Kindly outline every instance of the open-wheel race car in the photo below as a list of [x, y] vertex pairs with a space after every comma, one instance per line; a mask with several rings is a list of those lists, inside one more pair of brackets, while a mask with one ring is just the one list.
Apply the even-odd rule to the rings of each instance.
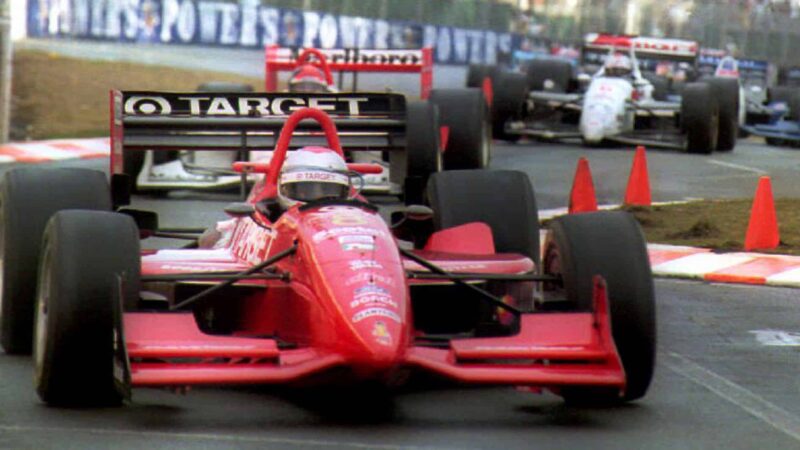
[[[698, 53], [698, 43], [691, 41], [597, 34], [586, 35], [582, 50], [583, 68], [593, 72], [576, 75], [570, 63], [559, 59], [541, 59], [530, 61], [524, 73], [474, 68], [470, 85], [480, 82], [485, 86], [488, 82], [492, 92], [492, 119], [495, 138], [511, 141], [526, 137], [544, 140], [579, 140], [588, 145], [616, 143], [685, 150], [692, 153], [710, 153], [714, 151], [732, 151], [736, 144], [740, 119], [740, 89], [737, 79], [718, 77], [695, 80], [688, 78], [679, 82], [656, 74], [655, 69], [669, 64], [688, 67], [681, 72], [693, 73]], [[618, 60], [628, 61], [619, 68], [626, 69], [614, 74], [609, 66]]]
[[[296, 94], [311, 93], [347, 93], [364, 92], [359, 86], [359, 74], [386, 74], [383, 85], [397, 88], [398, 80], [392, 75], [405, 74], [418, 75], [419, 96], [407, 96], [409, 121], [432, 121], [437, 124], [441, 142], [438, 159], [442, 160], [440, 167], [444, 169], [477, 169], [487, 167], [490, 161], [492, 136], [488, 107], [480, 89], [433, 89], [433, 68], [432, 49], [398, 50], [287, 48], [268, 45], [265, 49], [265, 88], [267, 93], [279, 93], [279, 73], [292, 72], [284, 97], [290, 98]], [[191, 189], [208, 190], [234, 188], [239, 184], [239, 178], [229, 170], [232, 162], [258, 158], [247, 149], [242, 149], [239, 155], [228, 151], [210, 152], [196, 152], [190, 147], [184, 149], [174, 148], [171, 155], [140, 151], [126, 153], [123, 160], [125, 172], [134, 177], [136, 191], [154, 193], [177, 189]], [[403, 186], [392, 172], [393, 165], [388, 153], [377, 147], [370, 151], [348, 152], [347, 159], [359, 163], [374, 163], [381, 166], [382, 170], [363, 175], [364, 193], [397, 195], [403, 193]], [[253, 86], [211, 81], [198, 87], [198, 93], [203, 92], [208, 101], [213, 101], [214, 94], [235, 92], [244, 94], [253, 92]], [[261, 109], [251, 108], [248, 113], [254, 117], [261, 115]], [[349, 82], [345, 84], [346, 75], [350, 75]]]
[[[629, 214], [621, 212], [588, 213], [554, 219], [542, 252], [534, 193], [523, 172], [467, 170], [432, 174], [425, 189], [428, 206], [410, 205], [390, 224], [350, 186], [344, 196], [309, 199], [284, 209], [275, 207], [286, 163], [305, 139], [300, 129], [322, 134], [327, 142], [323, 154], [341, 158], [342, 148], [334, 120], [320, 110], [304, 108], [295, 111], [284, 124], [270, 162], [238, 162], [235, 169], [260, 175], [246, 201], [225, 208], [232, 217], [229, 234], [212, 245], [140, 251], [140, 237], [160, 234], [155, 214], [118, 207], [126, 202], [122, 190], [110, 189], [102, 173], [87, 170], [23, 168], [7, 172], [2, 189], [3, 250], [2, 343], [7, 352], [22, 353], [33, 343], [36, 389], [43, 402], [55, 405], [119, 404], [134, 388], [240, 384], [289, 384], [376, 381], [392, 385], [418, 370], [461, 383], [550, 389], [570, 401], [616, 403], [644, 397], [653, 375], [655, 352], [655, 306], [651, 272], [641, 231]], [[126, 176], [117, 171], [110, 184], [116, 188]], [[369, 171], [370, 165], [350, 165], [350, 170]], [[156, 126], [153, 137], [164, 137]], [[26, 216], [26, 227], [15, 219]]]

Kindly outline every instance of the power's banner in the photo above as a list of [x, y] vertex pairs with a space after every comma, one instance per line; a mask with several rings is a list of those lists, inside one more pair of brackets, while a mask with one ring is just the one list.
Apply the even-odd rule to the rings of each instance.
[[436, 62], [446, 64], [493, 63], [517, 49], [521, 40], [519, 36], [506, 33], [358, 17], [340, 16], [324, 13], [276, 8], [262, 5], [260, 0], [218, 1], [188, 0], [28, 0], [28, 35], [32, 37], [61, 37], [148, 43], [209, 45], [254, 48], [275, 44], [286, 47], [342, 48], [347, 47], [390, 49], [417, 48], [424, 46], [434, 47]]

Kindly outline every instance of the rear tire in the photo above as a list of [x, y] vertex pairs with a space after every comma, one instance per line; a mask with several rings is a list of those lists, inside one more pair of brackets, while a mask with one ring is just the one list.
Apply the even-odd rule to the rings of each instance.
[[441, 172], [432, 176], [427, 190], [428, 200], [434, 212], [434, 230], [440, 230], [476, 221], [489, 225], [493, 233], [496, 252], [515, 253], [525, 255], [538, 264], [539, 259], [539, 231], [538, 212], [533, 188], [527, 175], [518, 171], [497, 171], [466, 170]]
[[681, 108], [681, 119], [682, 127], [687, 135], [687, 153], [710, 154], [717, 148], [719, 118], [719, 108], [711, 86], [707, 83], [700, 82], [686, 84], [683, 90]]
[[525, 75], [514, 72], [505, 72], [500, 74], [495, 78], [496, 82], [492, 84], [494, 96], [491, 111], [492, 133], [494, 138], [510, 142], [516, 142], [521, 138], [521, 134], [515, 134], [507, 133], [505, 129], [506, 123], [510, 121], [521, 120], [524, 118], [524, 109], [528, 99], [529, 91]]
[[58, 211], [66, 209], [82, 209], [102, 211], [110, 211], [112, 207], [110, 190], [104, 173], [98, 171], [75, 168], [45, 169], [38, 168], [17, 168], [6, 172], [0, 191], [0, 253], [2, 259], [2, 288], [0, 292], [0, 343], [7, 354], [31, 354], [35, 293], [36, 269], [39, 259], [43, 232], [50, 217]]
[[717, 151], [732, 151], [735, 147], [737, 141], [739, 130], [739, 103], [740, 89], [738, 79], [728, 78], [711, 78], [706, 81], [711, 85], [715, 98], [719, 106], [719, 122], [717, 144]]
[[449, 127], [449, 138], [443, 156], [443, 166], [445, 170], [464, 169], [482, 169], [488, 167], [491, 158], [492, 136], [488, 108], [483, 93], [480, 89], [435, 89], [430, 92], [430, 101], [439, 108], [439, 125]]
[[[539, 60], [533, 60], [529, 62], [526, 68], [528, 90], [535, 91], [549, 90], [551, 92], [559, 92], [563, 93], [568, 92], [571, 83], [573, 69], [571, 64], [566, 61], [554, 59], [543, 59]], [[546, 90], [546, 86], [548, 80], [553, 84], [552, 88]]]
[[638, 399], [645, 395], [652, 379], [655, 364], [656, 334], [655, 300], [651, 270], [645, 241], [640, 226], [630, 214], [623, 212], [598, 212], [563, 216], [553, 220], [545, 248], [544, 273], [562, 275], [563, 289], [571, 309], [578, 311], [590, 311], [593, 304], [592, 292], [594, 275], [601, 275], [607, 283], [613, 337], [626, 373], [627, 387], [624, 396], [620, 397], [617, 390], [580, 387], [566, 387], [561, 390], [562, 395], [569, 403], [619, 403]]
[[442, 170], [442, 156], [440, 144], [439, 125], [439, 116], [437, 108], [431, 103], [426, 101], [411, 101], [407, 103], [406, 116], [406, 152], [390, 152], [390, 175], [391, 181], [402, 185], [404, 199], [407, 204], [422, 203], [424, 190], [430, 175]]
[[117, 213], [75, 210], [58, 212], [50, 221], [43, 239], [42, 263], [40, 268], [36, 309], [36, 327], [34, 353], [36, 390], [41, 400], [48, 404], [60, 406], [80, 406], [119, 405], [123, 396], [116, 383], [114, 373], [116, 346], [125, 345], [117, 324], [121, 323], [119, 296], [114, 293], [119, 290], [118, 276], [124, 280], [125, 296], [138, 295], [140, 268], [138, 230], [133, 220], [128, 216]]
[[466, 88], [476, 88], [481, 89], [485, 78], [490, 78], [494, 85], [494, 80], [497, 74], [500, 70], [497, 66], [493, 65], [475, 64], [471, 64], [468, 70], [466, 82]]

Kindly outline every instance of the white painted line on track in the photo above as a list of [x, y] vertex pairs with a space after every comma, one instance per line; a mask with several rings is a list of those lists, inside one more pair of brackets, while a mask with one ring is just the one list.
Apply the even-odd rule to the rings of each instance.
[[199, 440], [239, 443], [274, 444], [286, 449], [286, 445], [365, 449], [396, 450], [429, 450], [447, 448], [438, 446], [434, 447], [381, 444], [340, 441], [330, 441], [274, 437], [242, 436], [227, 434], [164, 432], [94, 428], [60, 427], [44, 427], [13, 425], [0, 425], [0, 431], [31, 433], [41, 432], [50, 433], [82, 433], [116, 436], [129, 436], [145, 438], [157, 438]]
[[769, 173], [761, 169], [756, 168], [723, 161], [718, 160], [714, 159], [707, 159], [706, 161], [711, 164], [725, 167], [748, 172], [753, 173], [759, 175], [766, 175]]
[[669, 352], [665, 366], [682, 376], [704, 387], [769, 425], [800, 442], [800, 418], [739, 385], [693, 362], [687, 358], [677, 353]]
[[755, 335], [756, 340], [761, 344], [765, 346], [779, 346], [800, 347], [800, 333], [794, 332], [790, 332], [779, 330], [767, 329], [765, 330], [753, 330], [749, 332]]
[[654, 275], [674, 276], [701, 277], [706, 274], [747, 262], [755, 258], [750, 256], [707, 253], [698, 253], [673, 260], [657, 265], [652, 268]]

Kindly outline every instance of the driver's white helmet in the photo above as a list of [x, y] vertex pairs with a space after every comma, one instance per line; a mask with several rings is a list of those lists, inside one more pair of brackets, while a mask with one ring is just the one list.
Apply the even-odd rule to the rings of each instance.
[[634, 69], [630, 58], [622, 53], [617, 53], [612, 55], [611, 55], [606, 59], [604, 67], [604, 75], [614, 77], [622, 77], [630, 75]]
[[278, 182], [278, 200], [282, 207], [287, 209], [299, 203], [325, 199], [347, 199], [349, 195], [351, 186], [346, 163], [342, 157], [334, 150], [323, 147], [315, 147], [311, 146], [289, 152], [282, 167]]

